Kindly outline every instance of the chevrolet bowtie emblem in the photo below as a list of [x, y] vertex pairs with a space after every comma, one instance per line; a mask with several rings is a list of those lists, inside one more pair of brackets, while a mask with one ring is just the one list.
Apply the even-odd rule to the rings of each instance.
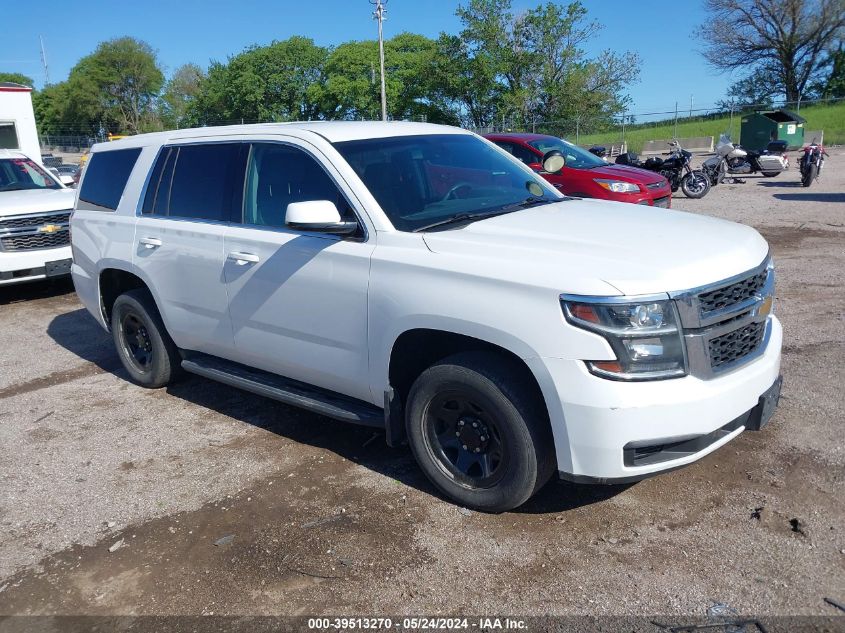
[[62, 230], [62, 226], [54, 224], [46, 224], [38, 228], [38, 232], [52, 234]]

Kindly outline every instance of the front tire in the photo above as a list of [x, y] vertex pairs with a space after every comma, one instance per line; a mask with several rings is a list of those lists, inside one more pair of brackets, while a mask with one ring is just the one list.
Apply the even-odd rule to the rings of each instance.
[[710, 180], [706, 175], [699, 171], [694, 171], [685, 175], [681, 181], [681, 188], [686, 197], [696, 199], [704, 197], [709, 191], [711, 187]]
[[781, 173], [782, 172], [776, 171], [775, 172], [769, 171], [763, 171], [761, 172], [764, 177], [774, 177]]
[[114, 341], [119, 356], [132, 381], [141, 386], [148, 388], [159, 388], [168, 384], [181, 373], [181, 357], [178, 349], [167, 332], [152, 296], [147, 289], [133, 289], [121, 295], [116, 299], [112, 309], [111, 324]]
[[450, 498], [467, 507], [489, 512], [501, 512], [520, 506], [550, 479], [555, 467], [552, 437], [542, 399], [516, 364], [498, 355], [486, 352], [467, 352], [448, 357], [424, 371], [411, 386], [406, 409], [406, 426], [410, 447], [420, 467], [432, 483]]
[[802, 170], [802, 186], [807, 187], [811, 186], [812, 182], [817, 178], [818, 174], [818, 168], [816, 164], [811, 164], [809, 167]]

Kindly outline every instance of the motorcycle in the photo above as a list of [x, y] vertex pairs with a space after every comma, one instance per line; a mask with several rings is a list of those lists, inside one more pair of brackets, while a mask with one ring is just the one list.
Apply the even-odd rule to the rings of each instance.
[[788, 168], [788, 159], [785, 154], [785, 141], [773, 141], [765, 151], [761, 152], [743, 149], [740, 145], [732, 143], [729, 135], [722, 134], [716, 147], [716, 155], [704, 161], [702, 168], [708, 176], [711, 185], [716, 185], [723, 181], [727, 176], [745, 175], [759, 172], [766, 177], [772, 177], [777, 175]]
[[710, 189], [711, 184], [706, 174], [700, 170], [692, 170], [691, 165], [691, 153], [682, 149], [677, 140], [669, 143], [671, 150], [668, 158], [651, 157], [642, 162], [634, 152], [621, 153], [616, 159], [614, 163], [636, 167], [659, 173], [667, 179], [673, 193], [680, 188], [687, 197], [696, 199], [704, 197]]
[[814, 138], [812, 143], [807, 146], [803, 149], [803, 154], [799, 161], [799, 168], [801, 172], [801, 182], [803, 187], [809, 187], [814, 180], [818, 179], [823, 166], [825, 157], [829, 156], [822, 145], [817, 143]]

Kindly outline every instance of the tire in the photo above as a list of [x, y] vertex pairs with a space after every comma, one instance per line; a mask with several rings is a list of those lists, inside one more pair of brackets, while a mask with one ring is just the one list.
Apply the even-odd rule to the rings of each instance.
[[802, 186], [807, 187], [811, 186], [812, 182], [817, 178], [818, 174], [818, 168], [816, 164], [812, 164], [807, 168], [802, 169]]
[[777, 171], [775, 172], [767, 171], [763, 171], [761, 172], [764, 177], [774, 177], [780, 174], [782, 172]]
[[116, 299], [112, 309], [111, 326], [116, 349], [123, 365], [133, 382], [147, 388], [160, 388], [170, 383], [181, 374], [181, 354], [167, 332], [151, 294], [147, 289], [133, 289], [121, 295]]
[[694, 171], [685, 175], [681, 181], [681, 188], [686, 197], [695, 199], [699, 199], [705, 196], [709, 191], [711, 187], [710, 180], [706, 175], [699, 171]]
[[410, 446], [418, 464], [430, 481], [447, 496], [463, 506], [486, 512], [502, 512], [518, 507], [526, 501], [549, 480], [555, 468], [552, 434], [543, 402], [520, 367], [497, 354], [486, 352], [467, 352], [448, 357], [425, 370], [412, 385], [406, 409], [406, 428]]

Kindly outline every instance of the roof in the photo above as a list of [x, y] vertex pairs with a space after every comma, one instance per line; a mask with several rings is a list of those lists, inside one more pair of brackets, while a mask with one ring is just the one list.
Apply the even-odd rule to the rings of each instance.
[[310, 132], [321, 136], [332, 143], [345, 141], [431, 134], [470, 134], [465, 130], [456, 127], [424, 123], [400, 122], [317, 121], [311, 122], [272, 123], [192, 128], [138, 135], [96, 145], [98, 151], [121, 148], [143, 146], [179, 140], [220, 136], [283, 134], [293, 132]]
[[32, 92], [32, 88], [21, 84], [10, 82], [0, 82], [0, 92]]
[[762, 111], [758, 111], [752, 114], [762, 116], [770, 120], [780, 123], [790, 122], [805, 123], [806, 119], [798, 114], [789, 110], [779, 109], [780, 110]]

